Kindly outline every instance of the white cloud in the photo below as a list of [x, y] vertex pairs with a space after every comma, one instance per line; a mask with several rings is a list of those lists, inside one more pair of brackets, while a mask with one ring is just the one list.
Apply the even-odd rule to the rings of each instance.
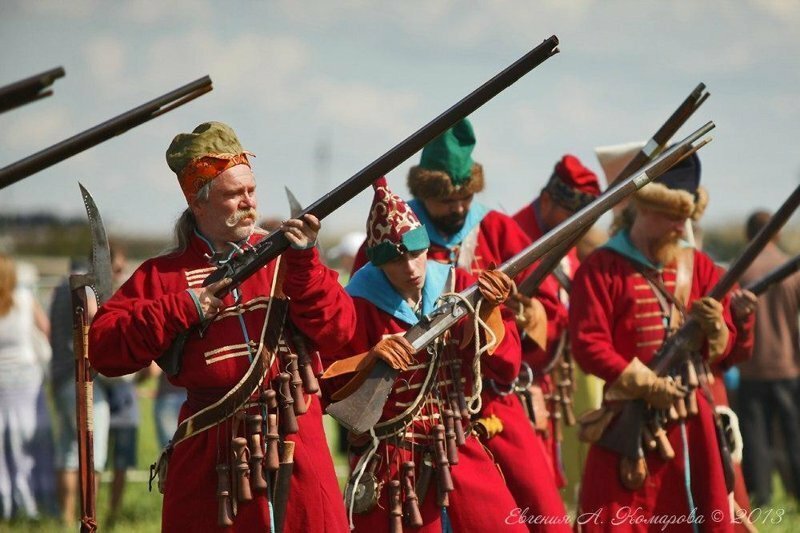
[[92, 17], [102, 3], [100, 0], [71, 0], [67, 1], [59, 0], [24, 0], [17, 3], [26, 10], [34, 15], [46, 15], [51, 17], [55, 17], [71, 19], [86, 19]]
[[90, 76], [94, 77], [96, 82], [111, 90], [117, 89], [127, 74], [128, 65], [126, 48], [124, 44], [119, 38], [108, 35], [103, 35], [90, 39], [84, 46], [84, 54]]
[[5, 149], [12, 151], [28, 152], [37, 151], [60, 140], [59, 136], [62, 132], [71, 128], [71, 115], [65, 106], [52, 106], [48, 109], [26, 109], [24, 114], [9, 115], [8, 122], [4, 128], [0, 129], [0, 141]]
[[412, 116], [419, 102], [419, 96], [406, 91], [388, 89], [358, 81], [343, 81], [328, 78], [317, 80], [312, 83], [313, 97], [317, 102], [320, 117], [334, 122], [337, 126], [369, 130], [388, 131], [391, 137], [410, 133], [408, 116]]

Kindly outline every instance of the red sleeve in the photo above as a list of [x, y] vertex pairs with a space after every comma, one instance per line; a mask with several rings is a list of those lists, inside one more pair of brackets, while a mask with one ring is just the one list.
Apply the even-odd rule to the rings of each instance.
[[287, 268], [287, 272], [283, 284], [284, 293], [291, 299], [289, 311], [292, 322], [318, 349], [326, 351], [339, 349], [352, 337], [355, 326], [355, 313], [352, 301], [338, 281], [338, 273], [322, 264], [316, 247], [306, 250], [295, 250], [290, 248], [283, 255]]
[[[702, 252], [696, 251], [692, 293], [692, 299], [696, 299], [708, 295], [721, 277], [723, 270], [715, 265], [713, 261], [706, 255]], [[716, 363], [721, 363], [728, 358], [737, 342], [737, 330], [734, 323], [730, 308], [730, 292], [724, 296], [721, 302], [723, 306], [723, 318], [729, 331], [729, 338], [725, 351], [717, 358]], [[703, 356], [708, 359], [707, 346], [703, 347]]]
[[574, 277], [570, 297], [569, 320], [568, 326], [573, 356], [584, 371], [595, 375], [609, 383], [613, 382], [630, 362], [614, 348], [613, 338], [614, 304], [617, 295], [624, 291], [623, 280], [620, 276], [614, 276], [613, 271], [602, 253], [592, 253], [579, 268]]
[[568, 313], [567, 308], [563, 305], [558, 296], [559, 289], [559, 285], [554, 276], [550, 275], [544, 279], [537, 292], [537, 298], [542, 304], [546, 313], [548, 322], [547, 331], [547, 351], [557, 343], [562, 331], [567, 327], [568, 317]]
[[154, 260], [150, 260], [137, 269], [131, 277], [98, 311], [91, 325], [89, 335], [89, 358], [92, 366], [104, 375], [117, 376], [131, 373], [146, 367], [166, 350], [178, 334], [199, 322], [199, 314], [193, 298], [186, 290], [175, 292], [165, 292]]
[[754, 341], [755, 313], [752, 313], [741, 323], [735, 319], [734, 322], [736, 329], [736, 338], [732, 348], [727, 357], [718, 363], [722, 370], [726, 370], [732, 367], [750, 359], [753, 353]]

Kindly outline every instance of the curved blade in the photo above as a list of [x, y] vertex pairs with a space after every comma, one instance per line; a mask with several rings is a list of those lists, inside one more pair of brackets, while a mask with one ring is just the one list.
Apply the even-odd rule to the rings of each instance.
[[112, 290], [110, 252], [107, 237], [101, 216], [92, 197], [86, 188], [80, 182], [79, 185], [88, 217], [91, 237], [92, 253], [91, 263], [86, 278], [86, 285], [93, 289], [99, 306], [110, 297]]
[[290, 214], [291, 218], [296, 218], [302, 213], [303, 209], [300, 203], [288, 187], [285, 186], [285, 189], [290, 209]]

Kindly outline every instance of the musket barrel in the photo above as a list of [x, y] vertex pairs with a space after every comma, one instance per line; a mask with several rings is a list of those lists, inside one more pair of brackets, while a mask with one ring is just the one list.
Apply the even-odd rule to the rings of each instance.
[[759, 279], [748, 285], [744, 288], [757, 296], [761, 295], [771, 286], [782, 281], [792, 274], [800, 270], [800, 255], [798, 255], [788, 261], [779, 267]]
[[52, 85], [56, 79], [60, 78], [65, 76], [65, 70], [59, 66], [0, 88], [0, 113], [2, 113], [48, 96], [53, 94], [52, 90], [43, 91], [48, 87]]
[[100, 124], [19, 161], [0, 169], [0, 189], [4, 188], [42, 170], [125, 132], [199, 96], [213, 89], [210, 76], [205, 76]]
[[744, 272], [783, 226], [800, 204], [800, 186], [798, 186], [753, 239], [725, 273], [708, 295], [714, 299], [721, 300], [731, 289]]
[[[461, 119], [466, 117], [546, 60], [557, 53], [558, 38], [555, 34], [492, 78], [347, 180], [303, 210], [296, 218], [300, 218], [306, 214], [312, 214], [321, 220], [368, 187], [377, 179], [397, 167]], [[276, 230], [262, 240], [259, 254], [247, 263], [235, 267], [230, 263], [209, 275], [204, 282], [205, 286], [226, 277], [232, 278], [232, 282], [215, 295], [221, 297], [236, 288], [239, 284], [281, 253], [290, 245], [281, 230]]]
[[[701, 82], [659, 128], [649, 141], [620, 172], [616, 177], [608, 176], [610, 182], [623, 180], [640, 169], [658, 154], [681, 127], [703, 103], [709, 95], [705, 90], [705, 85]], [[556, 267], [560, 261], [578, 242], [586, 231], [582, 230], [550, 252], [529, 276], [518, 285], [518, 291], [527, 296], [532, 296], [544, 280]], [[594, 224], [595, 220], [587, 226], [586, 230]]]

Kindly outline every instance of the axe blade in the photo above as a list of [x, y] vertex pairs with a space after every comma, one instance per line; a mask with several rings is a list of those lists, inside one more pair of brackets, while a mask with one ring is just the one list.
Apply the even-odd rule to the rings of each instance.
[[[93, 198], [85, 187], [79, 183], [80, 188], [89, 221], [92, 251], [91, 263], [87, 274], [83, 276], [72, 276], [79, 279], [70, 285], [87, 286], [92, 288], [99, 307], [110, 297], [112, 290], [110, 253], [108, 241], [102, 219]], [[72, 290], [79, 287], [72, 286]]]
[[287, 197], [290, 209], [290, 214], [291, 218], [297, 218], [301, 214], [303, 210], [302, 206], [295, 196], [289, 188], [285, 186], [285, 190]]

